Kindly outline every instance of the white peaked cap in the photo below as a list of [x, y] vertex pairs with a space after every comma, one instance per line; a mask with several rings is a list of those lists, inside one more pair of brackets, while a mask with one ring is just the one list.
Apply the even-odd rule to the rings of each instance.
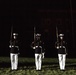
[[18, 33], [13, 33], [14, 36], [18, 35]]
[[59, 37], [63, 37], [65, 35], [63, 34], [59, 34]]

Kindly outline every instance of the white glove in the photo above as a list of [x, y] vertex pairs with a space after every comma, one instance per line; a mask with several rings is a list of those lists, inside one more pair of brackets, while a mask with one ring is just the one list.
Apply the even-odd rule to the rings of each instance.
[[42, 53], [42, 59], [44, 59], [44, 53]]
[[34, 50], [36, 47], [33, 47]]

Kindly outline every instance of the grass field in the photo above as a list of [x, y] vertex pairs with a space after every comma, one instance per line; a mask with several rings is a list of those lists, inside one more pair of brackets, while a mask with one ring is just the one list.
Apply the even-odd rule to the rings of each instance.
[[58, 60], [57, 58], [46, 58], [43, 60], [42, 69], [41, 71], [36, 71], [35, 69], [35, 65], [34, 58], [24, 58], [20, 57], [19, 60], [19, 67], [17, 68], [20, 68], [16, 71], [10, 71], [10, 58], [8, 57], [0, 57], [0, 75], [76, 75], [76, 59], [74, 58], [72, 59], [73, 58], [68, 59], [70, 58], [67, 58], [66, 65], [66, 71], [60, 71], [59, 67]]

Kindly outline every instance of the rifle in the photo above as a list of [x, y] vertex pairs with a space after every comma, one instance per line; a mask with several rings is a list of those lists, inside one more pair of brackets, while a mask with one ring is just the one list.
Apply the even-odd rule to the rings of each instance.
[[35, 48], [36, 36], [36, 28], [34, 26], [34, 46]]
[[11, 31], [10, 41], [10, 45], [12, 48], [12, 44], [13, 36], [13, 26], [12, 24]]
[[58, 29], [56, 25], [56, 34], [57, 42], [56, 43], [58, 47], [59, 45], [59, 40], [58, 33]]

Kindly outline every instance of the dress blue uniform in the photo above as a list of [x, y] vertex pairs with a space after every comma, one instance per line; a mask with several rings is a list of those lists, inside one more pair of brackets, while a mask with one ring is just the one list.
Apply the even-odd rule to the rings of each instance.
[[58, 50], [58, 56], [59, 62], [60, 70], [65, 70], [65, 64], [67, 51], [66, 50], [66, 44], [64, 40], [63, 42], [63, 38], [64, 34], [59, 34], [60, 40], [58, 43], [57, 47], [56, 47]]
[[13, 38], [10, 42], [10, 43], [9, 47], [11, 48], [10, 53], [11, 66], [11, 70], [17, 70], [18, 68], [18, 57], [19, 49], [17, 37], [19, 35], [17, 33], [13, 33]]
[[[36, 41], [34, 42], [32, 42], [31, 46], [34, 50], [35, 48], [35, 60], [36, 70], [41, 70], [42, 60], [43, 57], [44, 59], [44, 44], [40, 39], [41, 34], [36, 34]], [[34, 45], [35, 45], [35, 46], [34, 47]]]

